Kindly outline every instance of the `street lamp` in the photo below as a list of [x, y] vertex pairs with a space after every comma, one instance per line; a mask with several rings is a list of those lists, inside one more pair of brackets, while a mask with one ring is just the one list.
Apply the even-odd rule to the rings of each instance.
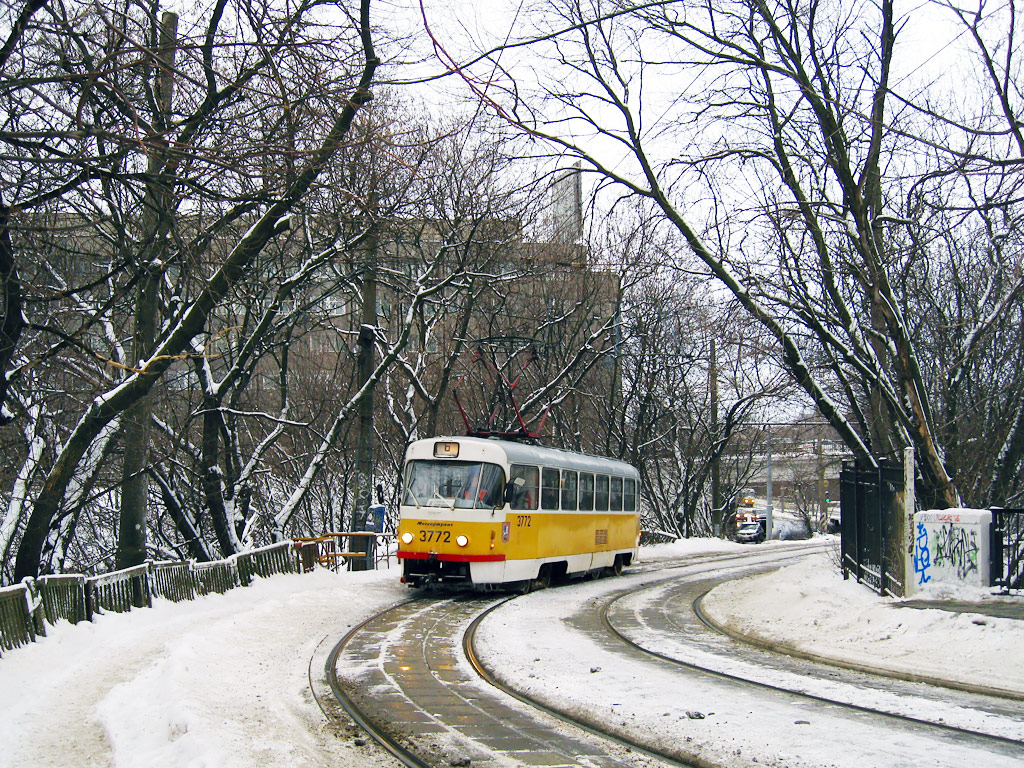
[[772, 465], [772, 450], [771, 441], [766, 441], [767, 455], [766, 480], [766, 508], [765, 531], [765, 541], [770, 541], [772, 537], [773, 525], [773, 508]]

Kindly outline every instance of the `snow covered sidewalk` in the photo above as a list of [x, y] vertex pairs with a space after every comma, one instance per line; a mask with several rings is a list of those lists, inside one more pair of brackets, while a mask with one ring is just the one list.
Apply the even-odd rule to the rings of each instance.
[[[910, 602], [881, 597], [855, 582], [843, 580], [831, 553], [824, 553], [771, 573], [738, 580], [715, 588], [703, 601], [703, 609], [711, 620], [732, 632], [769, 645], [852, 666], [886, 670], [906, 679], [936, 679], [967, 687], [983, 687], [1024, 697], [1024, 621], [991, 614], [1006, 613], [1024, 616], [1024, 598], [992, 596], [988, 590], [933, 586]], [[923, 607], [922, 599], [960, 609], [952, 611], [936, 607]]]
[[339, 734], [329, 726], [313, 699], [309, 682], [309, 661], [324, 636], [340, 637], [357, 621], [409, 595], [399, 583], [397, 569], [365, 573], [284, 575], [256, 581], [252, 586], [183, 603], [157, 602], [153, 609], [103, 616], [93, 623], [62, 624], [49, 630], [47, 638], [4, 655], [0, 662], [0, 762], [1, 768], [41, 768], [64, 766], [79, 768], [316, 768], [341, 765], [356, 768], [395, 764], [381, 763], [376, 748], [356, 745], [351, 734]]

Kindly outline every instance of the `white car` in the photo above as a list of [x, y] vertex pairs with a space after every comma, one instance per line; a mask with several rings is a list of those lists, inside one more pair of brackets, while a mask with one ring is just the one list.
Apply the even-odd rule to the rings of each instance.
[[736, 536], [737, 541], [745, 543], [747, 542], [758, 543], [765, 541], [765, 531], [761, 524], [757, 522], [749, 522], [743, 524], [737, 529]]

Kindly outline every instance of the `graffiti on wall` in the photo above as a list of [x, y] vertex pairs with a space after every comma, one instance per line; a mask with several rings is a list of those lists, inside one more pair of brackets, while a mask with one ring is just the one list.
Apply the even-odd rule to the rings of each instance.
[[937, 566], [948, 567], [954, 569], [959, 580], [964, 580], [971, 574], [978, 572], [978, 561], [979, 547], [977, 539], [977, 529], [973, 527], [966, 527], [947, 522], [940, 527], [937, 531], [934, 556], [934, 561]]
[[927, 528], [922, 522], [918, 522], [916, 526], [916, 543], [914, 555], [914, 570], [918, 577], [918, 586], [928, 583], [931, 579], [927, 571], [931, 564], [929, 544], [929, 534]]
[[990, 579], [990, 546], [991, 512], [987, 510], [962, 509], [932, 510], [915, 513], [913, 532], [913, 575], [908, 574], [908, 584], [917, 588], [938, 583], [956, 583], [988, 586]]

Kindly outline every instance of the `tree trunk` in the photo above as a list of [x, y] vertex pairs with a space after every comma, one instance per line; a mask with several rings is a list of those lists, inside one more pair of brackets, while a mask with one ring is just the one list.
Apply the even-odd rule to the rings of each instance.
[[[160, 136], [152, 145], [148, 162], [147, 194], [143, 202], [142, 247], [139, 256], [142, 278], [139, 284], [130, 361], [132, 365], [148, 357], [155, 343], [157, 322], [159, 290], [166, 253], [165, 237], [170, 213], [170, 200], [166, 184], [159, 178], [165, 162], [167, 141]], [[152, 400], [144, 395], [129, 408], [124, 421], [123, 447], [124, 451], [116, 567], [122, 569], [141, 564], [146, 560], [148, 476], [146, 470], [149, 459], [149, 429], [152, 412]], [[165, 132], [171, 119], [178, 16], [166, 11], [161, 20], [155, 79], [157, 113], [154, 124]]]
[[13, 412], [6, 406], [9, 383], [7, 376], [7, 370], [14, 353], [17, 342], [25, 325], [23, 310], [22, 293], [15, 262], [13, 247], [8, 227], [9, 208], [0, 201], [0, 426], [13, 420]]

